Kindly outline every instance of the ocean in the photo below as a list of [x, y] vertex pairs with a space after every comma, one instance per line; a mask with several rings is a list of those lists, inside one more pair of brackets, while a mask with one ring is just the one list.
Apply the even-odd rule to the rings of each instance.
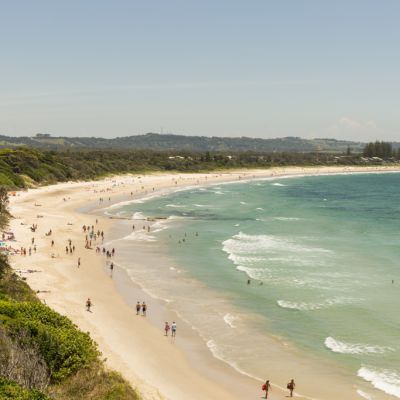
[[[195, 187], [121, 204], [106, 212], [133, 219], [135, 229], [118, 241], [118, 263], [132, 279], [153, 295], [161, 299], [197, 332], [214, 355], [242, 373], [263, 381], [268, 378], [282, 388], [293, 377], [298, 383], [298, 391], [310, 398], [321, 399], [342, 398], [391, 399], [400, 397], [400, 243], [400, 173], [370, 173], [280, 178]], [[150, 261], [146, 264], [135, 262], [136, 251], [146, 252]], [[150, 231], [143, 230], [143, 218], [157, 218]]]

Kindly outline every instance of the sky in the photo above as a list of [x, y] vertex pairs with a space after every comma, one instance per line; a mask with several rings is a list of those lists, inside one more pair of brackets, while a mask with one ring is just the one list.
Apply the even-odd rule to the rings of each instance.
[[364, 141], [373, 140], [400, 140], [400, 0], [200, 0], [108, 0], [11, 0], [0, 0], [0, 134], [15, 136], [30, 136], [40, 132], [60, 136], [82, 136], [115, 137], [155, 132], [211, 136], [243, 136], [267, 138], [294, 136], [307, 138], [324, 137]]

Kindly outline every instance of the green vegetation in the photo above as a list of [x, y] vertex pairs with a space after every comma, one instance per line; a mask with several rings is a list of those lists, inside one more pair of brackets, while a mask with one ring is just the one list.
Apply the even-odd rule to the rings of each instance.
[[81, 369], [78, 373], [73, 375], [70, 379], [58, 385], [51, 386], [48, 391], [50, 396], [55, 399], [60, 400], [68, 400], [72, 399], [77, 400], [95, 399], [108, 400], [126, 400], [139, 399], [134, 391], [118, 373], [114, 372], [106, 372], [101, 366], [95, 364], [89, 368]]
[[38, 391], [25, 389], [20, 386], [14, 382], [5, 379], [0, 377], [0, 400], [6, 399], [21, 400], [49, 400], [49, 397]]
[[0, 184], [10, 188], [21, 188], [39, 184], [45, 184], [73, 180], [84, 180], [95, 179], [110, 174], [151, 172], [152, 171], [168, 171], [191, 172], [241, 168], [267, 168], [276, 166], [354, 165], [364, 165], [366, 161], [361, 159], [361, 154], [354, 153], [350, 147], [346, 148], [343, 154], [319, 153], [274, 152], [270, 153], [254, 152], [207, 152], [131, 150], [107, 150], [43, 151], [24, 147], [22, 148], [0, 150]]
[[[0, 399], [25, 400], [75, 400], [79, 399], [102, 400], [139, 400], [139, 396], [119, 374], [107, 370], [100, 358], [96, 343], [90, 338], [89, 334], [81, 331], [71, 321], [40, 302], [29, 286], [12, 271], [5, 257], [0, 256]], [[4, 186], [0, 190], [0, 208], [2, 215], [0, 228], [4, 228], [9, 216], [6, 211], [7, 199]]]
[[0, 186], [0, 228], [6, 225], [9, 217], [9, 214], [7, 208], [8, 203], [7, 188], [4, 186]]
[[365, 145], [363, 152], [364, 157], [376, 157], [387, 160], [393, 157], [400, 159], [400, 149], [394, 151], [391, 143], [381, 141], [371, 142]]
[[76, 372], [80, 369], [86, 367], [96, 360], [99, 354], [94, 343], [90, 338], [88, 334], [77, 330], [76, 326], [67, 318], [59, 314], [52, 310], [47, 306], [39, 302], [19, 302], [7, 300], [0, 300], [0, 320], [3, 326], [13, 338], [29, 338], [30, 343], [38, 350], [46, 364], [48, 377], [51, 382], [59, 382]]

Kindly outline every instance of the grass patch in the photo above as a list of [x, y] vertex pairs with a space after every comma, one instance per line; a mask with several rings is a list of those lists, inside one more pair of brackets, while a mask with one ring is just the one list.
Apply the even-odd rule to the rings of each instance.
[[96, 364], [89, 368], [82, 369], [67, 381], [61, 384], [50, 387], [48, 392], [51, 397], [58, 400], [69, 400], [73, 399], [78, 400], [140, 400], [139, 395], [132, 389], [127, 381], [119, 374], [113, 371], [107, 371], [102, 364]]

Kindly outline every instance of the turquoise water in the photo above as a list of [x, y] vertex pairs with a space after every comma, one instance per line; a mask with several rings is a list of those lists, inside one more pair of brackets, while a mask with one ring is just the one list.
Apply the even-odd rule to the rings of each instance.
[[[400, 174], [353, 174], [349, 175], [319, 176], [246, 182], [190, 189], [123, 206], [112, 212], [140, 218], [144, 216], [169, 217], [165, 222], [158, 222], [147, 235], [137, 232], [129, 238], [160, 248], [174, 264], [163, 271], [159, 265], [150, 271], [134, 271], [146, 287], [146, 279], [152, 291], [169, 300], [173, 307], [200, 332], [215, 355], [225, 360], [241, 371], [262, 378], [265, 370], [273, 374], [272, 368], [261, 360], [272, 355], [266, 338], [269, 334], [288, 347], [294, 359], [302, 355], [323, 361], [330, 370], [324, 378], [329, 377], [336, 368], [349, 383], [356, 396], [368, 398], [400, 398], [400, 272]], [[208, 291], [207, 299], [198, 304], [193, 299], [193, 290]], [[278, 370], [285, 367], [274, 364]]]

